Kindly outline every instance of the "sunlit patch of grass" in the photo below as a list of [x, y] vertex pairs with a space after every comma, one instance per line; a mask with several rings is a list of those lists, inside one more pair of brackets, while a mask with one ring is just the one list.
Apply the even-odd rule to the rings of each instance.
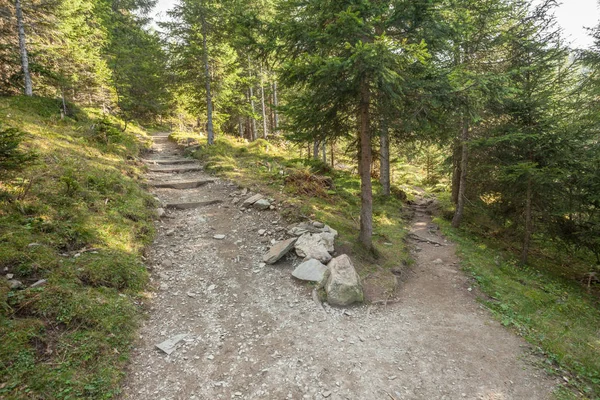
[[[141, 262], [141, 252], [153, 237], [154, 199], [142, 190], [139, 179], [143, 167], [134, 160], [140, 151], [150, 144], [142, 127], [132, 124], [123, 132], [124, 123], [111, 116], [103, 116], [98, 110], [77, 110], [74, 118], [61, 119], [52, 99], [13, 97], [0, 99], [0, 118], [8, 125], [17, 127], [28, 134], [21, 147], [38, 154], [37, 162], [22, 171], [16, 172], [0, 183], [0, 274], [10, 273], [27, 287], [41, 278], [48, 282], [37, 288], [9, 291], [4, 278], [0, 281], [0, 398], [110, 398], [117, 394], [122, 373], [139, 315], [139, 294], [147, 282], [147, 274]], [[109, 132], [107, 141], [102, 130]]]

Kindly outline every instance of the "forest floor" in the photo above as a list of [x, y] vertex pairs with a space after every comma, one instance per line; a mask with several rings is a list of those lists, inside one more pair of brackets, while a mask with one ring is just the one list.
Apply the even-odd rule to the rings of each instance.
[[[207, 202], [205, 206], [183, 210], [168, 210], [158, 224], [158, 236], [147, 254], [154, 290], [147, 317], [132, 355], [122, 395], [126, 399], [417, 399], [550, 399], [557, 382], [536, 366], [537, 361], [524, 341], [500, 325], [476, 300], [477, 290], [459, 268], [454, 245], [444, 238], [425, 211], [427, 203], [420, 199], [415, 203], [410, 236], [416, 263], [402, 274], [395, 297], [386, 304], [367, 304], [347, 309], [319, 308], [311, 296], [312, 287], [291, 278], [291, 271], [301, 260], [290, 256], [272, 266], [262, 265], [262, 256], [273, 239], [282, 239], [287, 224], [276, 211], [242, 211], [230, 201], [232, 194], [240, 195], [241, 188], [234, 184], [211, 176], [202, 171], [182, 173], [149, 172], [150, 182], [215, 180], [195, 189], [153, 189], [161, 202]], [[148, 158], [161, 161], [180, 159], [182, 152], [164, 136], [155, 136], [154, 152]], [[178, 335], [185, 335], [169, 356], [155, 345]], [[167, 165], [154, 165], [152, 169], [168, 169]], [[260, 228], [268, 231], [264, 237], [258, 234]]]

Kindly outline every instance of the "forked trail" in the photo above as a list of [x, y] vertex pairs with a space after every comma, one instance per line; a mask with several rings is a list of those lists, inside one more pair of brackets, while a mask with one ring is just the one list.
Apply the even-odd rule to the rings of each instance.
[[[325, 313], [312, 300], [310, 287], [293, 279], [289, 273], [300, 260], [288, 258], [272, 266], [261, 266], [261, 257], [270, 245], [270, 240], [284, 238], [286, 224], [275, 211], [240, 211], [230, 200], [241, 197], [241, 190], [234, 185], [205, 174], [198, 164], [184, 160], [176, 146], [162, 136], [156, 136], [149, 181], [157, 184], [153, 191], [169, 207], [158, 225], [159, 233], [149, 255], [155, 293], [150, 311], [133, 352], [123, 395], [124, 399], [354, 399], [358, 400], [401, 399], [549, 399], [555, 382], [531, 364], [525, 342], [498, 324], [477, 302], [468, 279], [458, 270], [454, 246], [438, 234], [429, 217], [417, 205], [412, 229], [417, 262], [402, 284], [396, 302], [386, 305], [366, 305], [345, 310], [325, 307]], [[178, 335], [186, 335], [169, 355], [154, 346]], [[267, 231], [266, 237], [257, 233], [261, 228]], [[223, 239], [215, 239], [215, 235], [226, 235]]]

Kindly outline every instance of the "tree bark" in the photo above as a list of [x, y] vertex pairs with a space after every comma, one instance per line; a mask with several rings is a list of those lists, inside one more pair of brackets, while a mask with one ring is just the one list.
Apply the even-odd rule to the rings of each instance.
[[[256, 119], [254, 118], [255, 108], [254, 97], [254, 93], [252, 84], [250, 84], [249, 91], [249, 95], [251, 107], [252, 114], [251, 118], [252, 128], [252, 136], [251, 140], [253, 141], [257, 139], [258, 137], [257, 132]], [[252, 77], [252, 72], [250, 60], [250, 57], [248, 57], [249, 71], [249, 75], [251, 79]]]
[[464, 116], [461, 138], [461, 148], [460, 179], [458, 193], [458, 200], [456, 210], [452, 221], [452, 225], [455, 229], [459, 227], [463, 218], [466, 188], [466, 183], [468, 159], [468, 150], [469, 128], [469, 124], [466, 118]]
[[523, 242], [523, 246], [520, 260], [522, 264], [526, 264], [528, 260], [528, 254], [529, 254], [531, 238], [533, 229], [532, 212], [532, 181], [531, 176], [529, 176], [527, 182], [526, 198], [525, 207], [525, 228]]
[[244, 118], [240, 117], [238, 119], [238, 134], [240, 138], [243, 137], [244, 128], [243, 127], [243, 119]]
[[267, 139], [268, 134], [267, 127], [267, 118], [266, 114], [265, 97], [264, 88], [263, 75], [263, 71], [261, 67], [261, 83], [260, 87], [261, 91], [262, 115], [263, 123], [263, 139]]
[[319, 140], [315, 139], [313, 143], [313, 158], [316, 160], [320, 159], [319, 158], [319, 150], [320, 144]]
[[385, 196], [389, 196], [391, 191], [390, 184], [390, 162], [389, 139], [389, 132], [387, 122], [385, 118], [382, 118], [382, 124], [380, 134], [380, 182], [382, 186], [382, 194]]
[[207, 123], [206, 127], [207, 133], [207, 141], [208, 145], [214, 145], [213, 114], [213, 108], [211, 90], [211, 81], [208, 57], [207, 34], [207, 30], [206, 21], [203, 15], [202, 20], [203, 51], [203, 56], [205, 79], [206, 94], [207, 110]]
[[453, 204], [458, 205], [459, 191], [460, 183], [461, 169], [460, 165], [461, 165], [460, 159], [461, 155], [461, 147], [457, 140], [453, 147], [453, 160], [452, 183], [452, 192], [451, 196]]
[[360, 228], [359, 239], [363, 246], [368, 249], [372, 249], [372, 233], [373, 229], [372, 212], [372, 192], [371, 171], [372, 155], [370, 125], [370, 108], [371, 94], [368, 79], [364, 76], [361, 80], [360, 91], [360, 100], [358, 112], [359, 132], [359, 148], [360, 152], [359, 161], [359, 169], [361, 181], [361, 197]]
[[32, 82], [30, 73], [29, 69], [29, 65], [28, 54], [26, 46], [26, 39], [22, 9], [20, 0], [15, 0], [15, 4], [17, 20], [18, 35], [20, 52], [21, 60], [21, 65], [24, 76], [24, 92], [26, 96], [32, 96]]
[[277, 85], [277, 81], [274, 81], [273, 86], [273, 104], [275, 108], [274, 109], [274, 127], [275, 131], [277, 131], [279, 126], [279, 116], [277, 108], [278, 106], [278, 96]]
[[326, 141], [325, 138], [322, 142], [322, 160], [325, 165], [327, 162], [327, 156], [326, 145]]

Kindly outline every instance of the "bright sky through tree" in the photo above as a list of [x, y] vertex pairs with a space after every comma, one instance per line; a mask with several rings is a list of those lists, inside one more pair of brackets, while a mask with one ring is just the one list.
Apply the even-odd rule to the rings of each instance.
[[[585, 28], [595, 27], [600, 19], [600, 12], [598, 6], [597, 0], [564, 0], [556, 11], [559, 24], [561, 25], [565, 32], [566, 39], [573, 43], [573, 46], [581, 48], [587, 47], [593, 42]], [[158, 0], [155, 11], [156, 19], [163, 20], [166, 18], [166, 11], [170, 9], [176, 2], [176, 0]], [[535, 0], [535, 4], [541, 2], [541, 0]]]

